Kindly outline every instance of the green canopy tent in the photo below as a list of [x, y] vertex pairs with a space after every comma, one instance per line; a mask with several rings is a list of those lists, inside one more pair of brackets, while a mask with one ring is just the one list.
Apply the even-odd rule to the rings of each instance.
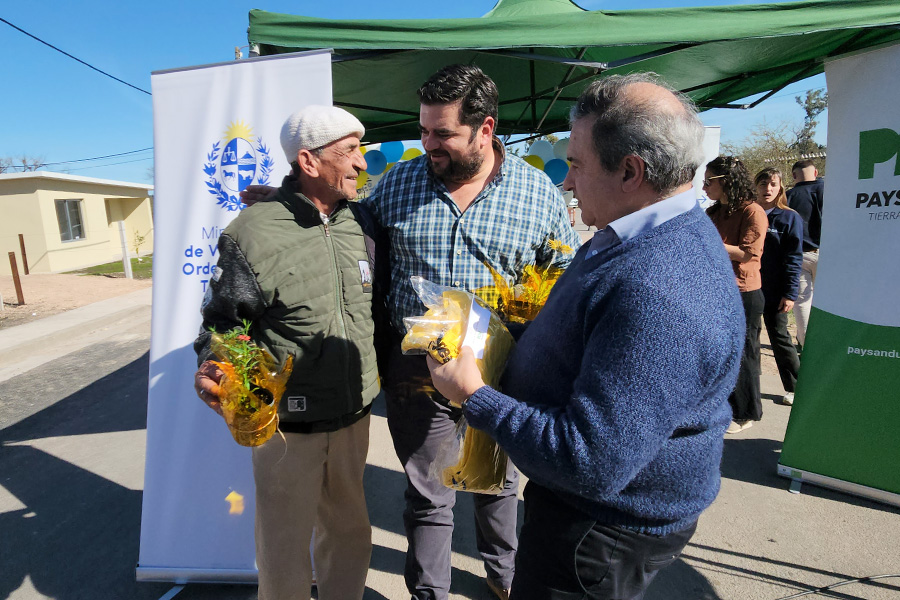
[[[482, 18], [405, 20], [329, 20], [251, 10], [248, 41], [259, 45], [260, 55], [333, 48], [333, 95], [335, 104], [347, 108], [367, 124], [367, 141], [417, 139], [418, 102], [414, 90], [441, 66], [454, 63], [475, 63], [497, 82], [500, 92], [499, 134], [541, 134], [568, 129], [567, 118], [572, 101], [591, 80], [610, 74], [652, 70], [694, 99], [701, 109], [751, 107], [794, 82], [822, 72], [825, 59], [900, 41], [900, 2], [896, 0], [837, 0], [690, 8], [617, 11], [585, 11], [569, 0], [501, 0]], [[758, 94], [765, 94], [747, 105], [733, 103]]]

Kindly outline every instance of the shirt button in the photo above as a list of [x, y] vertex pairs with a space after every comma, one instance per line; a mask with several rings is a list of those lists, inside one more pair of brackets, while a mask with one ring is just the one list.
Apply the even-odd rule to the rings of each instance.
[[456, 253], [457, 255], [461, 255], [461, 250], [457, 250]]
[[459, 281], [455, 281], [454, 284], [454, 286], [458, 287], [460, 286], [460, 282]]

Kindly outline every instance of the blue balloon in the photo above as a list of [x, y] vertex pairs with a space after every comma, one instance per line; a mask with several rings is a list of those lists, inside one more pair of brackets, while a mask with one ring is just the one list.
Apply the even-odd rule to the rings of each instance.
[[384, 172], [388, 162], [383, 152], [377, 150], [367, 151], [364, 157], [367, 163], [367, 167], [366, 172], [370, 175], [379, 175]]
[[402, 141], [395, 141], [393, 142], [386, 142], [381, 144], [380, 150], [384, 155], [388, 163], [397, 162], [401, 158], [404, 151], [404, 146]]
[[553, 184], [558, 185], [563, 182], [568, 172], [569, 167], [565, 160], [558, 159], [552, 159], [545, 164], [544, 171], [550, 178]]

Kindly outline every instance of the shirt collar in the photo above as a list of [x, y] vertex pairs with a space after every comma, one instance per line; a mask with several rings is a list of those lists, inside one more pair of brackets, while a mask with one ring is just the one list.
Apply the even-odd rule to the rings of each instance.
[[585, 257], [589, 258], [610, 247], [633, 238], [693, 209], [697, 203], [692, 187], [684, 192], [664, 199], [613, 221], [604, 229], [596, 231]]

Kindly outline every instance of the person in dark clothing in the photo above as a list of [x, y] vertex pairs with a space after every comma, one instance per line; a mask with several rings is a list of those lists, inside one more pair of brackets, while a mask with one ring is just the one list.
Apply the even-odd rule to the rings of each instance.
[[781, 400], [783, 404], [792, 405], [799, 367], [799, 359], [787, 328], [788, 324], [787, 316], [793, 307], [798, 294], [802, 254], [803, 223], [799, 214], [788, 207], [780, 171], [774, 168], [765, 168], [757, 174], [754, 181], [757, 192], [757, 202], [767, 214], [768, 224], [761, 264], [762, 289], [765, 300], [763, 318], [781, 379], [786, 393]]
[[818, 177], [818, 171], [811, 160], [803, 160], [795, 163], [791, 169], [796, 185], [786, 193], [788, 206], [799, 214], [803, 223], [803, 252], [798, 297], [793, 309], [797, 325], [797, 340], [801, 347], [805, 342], [806, 333], [812, 301], [813, 291], [817, 267], [821, 229], [824, 189], [824, 180]]
[[745, 313], [746, 331], [745, 341], [737, 383], [729, 399], [733, 410], [733, 421], [725, 433], [737, 434], [763, 418], [760, 387], [760, 344], [761, 320], [764, 307], [764, 297], [761, 290], [760, 261], [763, 251], [767, 222], [765, 213], [756, 202], [751, 176], [741, 161], [733, 156], [719, 156], [707, 165], [704, 181], [704, 191], [716, 204], [707, 209], [707, 213], [721, 236], [732, 265]]

